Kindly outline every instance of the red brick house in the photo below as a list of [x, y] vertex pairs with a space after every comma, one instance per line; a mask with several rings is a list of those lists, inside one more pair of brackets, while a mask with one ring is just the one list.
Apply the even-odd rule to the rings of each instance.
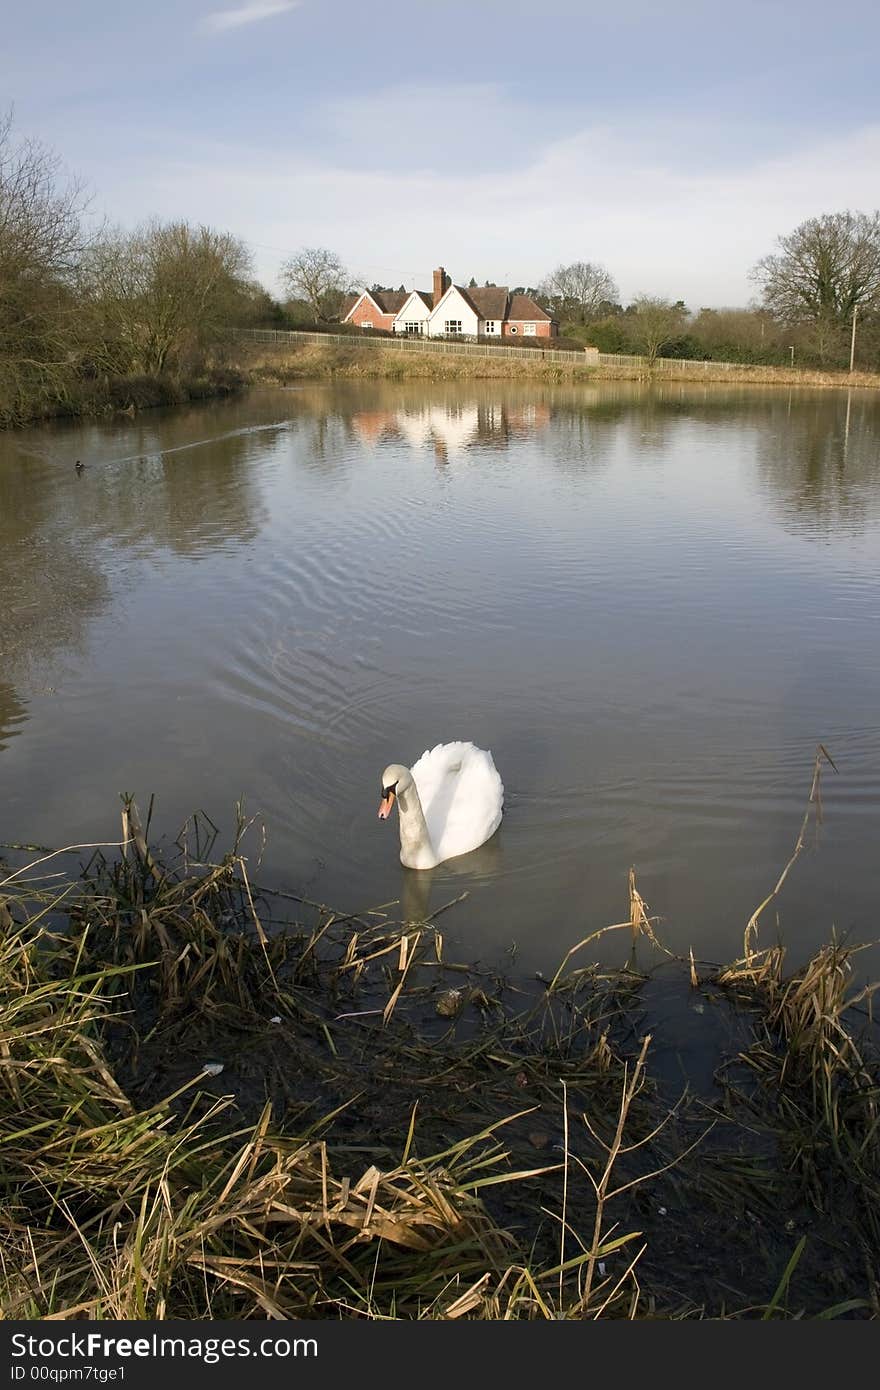
[[409, 296], [403, 291], [370, 291], [365, 289], [355, 300], [343, 317], [343, 322], [352, 323], [364, 329], [381, 329], [392, 332], [396, 315]]
[[537, 336], [545, 338], [558, 336], [558, 323], [527, 294], [511, 294], [508, 300], [506, 315], [503, 322], [503, 336], [508, 338]]

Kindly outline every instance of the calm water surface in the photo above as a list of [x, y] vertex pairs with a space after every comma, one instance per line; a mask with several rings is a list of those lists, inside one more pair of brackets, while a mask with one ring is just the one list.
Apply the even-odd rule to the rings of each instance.
[[[350, 911], [400, 897], [410, 911], [430, 910], [467, 888], [470, 897], [443, 920], [448, 939], [467, 956], [545, 971], [585, 932], [625, 916], [629, 865], [671, 948], [722, 961], [739, 953], [745, 921], [782, 871], [804, 814], [816, 742], [824, 742], [840, 770], [823, 781], [825, 823], [764, 920], [764, 943], [779, 933], [797, 962], [836, 928], [861, 940], [876, 936], [880, 771], [880, 405], [872, 393], [608, 385], [523, 390], [490, 383], [455, 387], [307, 387], [108, 423], [0, 435], [0, 839], [54, 843], [118, 837], [119, 792], [157, 797], [156, 828], [172, 832], [199, 806], [230, 832], [237, 797], [269, 827], [260, 879]], [[396, 826], [377, 821], [379, 774], [389, 761], [413, 762], [427, 745], [465, 737], [492, 749], [507, 790], [501, 832], [484, 850], [422, 876], [400, 868]]]

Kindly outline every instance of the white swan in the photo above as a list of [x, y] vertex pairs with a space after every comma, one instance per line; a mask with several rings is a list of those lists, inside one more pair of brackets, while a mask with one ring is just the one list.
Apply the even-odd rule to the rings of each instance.
[[382, 798], [378, 812], [380, 819], [387, 820], [396, 799], [398, 803], [402, 865], [414, 869], [430, 869], [443, 861], [475, 850], [493, 835], [501, 821], [504, 789], [490, 752], [467, 742], [453, 742], [425, 751], [411, 769], [399, 764], [389, 765], [382, 774]]

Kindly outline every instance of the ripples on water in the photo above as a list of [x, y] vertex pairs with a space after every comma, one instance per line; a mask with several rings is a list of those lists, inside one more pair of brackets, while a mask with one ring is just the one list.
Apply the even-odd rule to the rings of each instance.
[[[470, 900], [444, 921], [467, 955], [497, 960], [515, 943], [521, 968], [550, 968], [584, 932], [623, 916], [630, 863], [670, 945], [715, 960], [736, 954], [745, 922], [787, 861], [805, 808], [816, 742], [825, 742], [841, 771], [824, 779], [826, 824], [780, 899], [778, 929], [798, 959], [836, 928], [871, 938], [880, 806], [880, 483], [878, 407], [870, 393], [604, 387], [519, 390], [490, 385], [453, 388], [303, 388], [104, 425], [31, 431], [0, 440], [0, 574], [4, 667], [0, 684], [1, 838], [55, 841], [115, 835], [118, 792], [157, 793], [159, 821], [170, 830], [198, 805], [229, 823], [236, 796], [264, 815], [270, 832], [263, 877], [348, 909], [403, 896], [414, 912], [471, 888]], [[508, 793], [499, 836], [479, 853], [420, 877], [399, 868], [395, 827], [377, 823], [378, 772], [390, 761], [413, 762], [427, 745], [463, 737], [492, 748]]]

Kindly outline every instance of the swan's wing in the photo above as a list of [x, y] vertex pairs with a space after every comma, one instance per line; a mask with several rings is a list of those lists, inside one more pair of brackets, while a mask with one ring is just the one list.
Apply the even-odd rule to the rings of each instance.
[[503, 786], [490, 752], [478, 748], [471, 743], [460, 742], [440, 745], [424, 753], [411, 770], [417, 786], [432, 844], [441, 860], [469, 852], [485, 842], [496, 831], [502, 816]]
[[458, 775], [463, 761], [474, 747], [472, 743], [457, 742], [453, 743], [438, 744], [431, 749], [425, 751], [411, 768], [411, 773], [416, 783], [423, 809], [427, 819], [429, 806], [447, 783], [449, 778]]
[[438, 801], [448, 801], [458, 779], [475, 754], [482, 756], [487, 756], [471, 742], [451, 742], [437, 745], [425, 751], [411, 769], [425, 816], [430, 825], [431, 815], [437, 816], [436, 805]]

